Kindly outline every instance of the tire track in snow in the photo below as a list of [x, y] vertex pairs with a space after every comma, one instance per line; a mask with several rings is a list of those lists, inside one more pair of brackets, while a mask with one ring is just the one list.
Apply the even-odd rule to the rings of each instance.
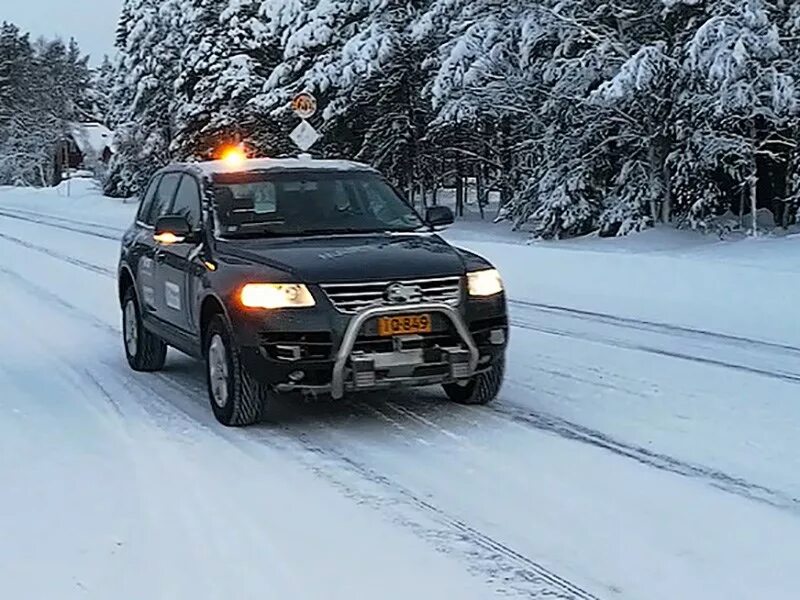
[[528, 410], [512, 405], [505, 404], [489, 407], [492, 411], [520, 424], [599, 448], [657, 469], [690, 478], [701, 480], [720, 490], [800, 515], [800, 499], [775, 489], [748, 481], [713, 468], [680, 460], [673, 457], [638, 446], [625, 443], [599, 431], [588, 428], [555, 416]]
[[0, 216], [8, 216], [14, 218], [10, 215], [23, 216], [64, 223], [77, 226], [105, 230], [110, 233], [116, 234], [121, 238], [125, 230], [115, 226], [83, 220], [74, 219], [62, 216], [42, 213], [16, 207], [10, 208], [0, 209]]
[[512, 317], [511, 324], [518, 328], [554, 336], [598, 343], [621, 349], [645, 352], [651, 354], [690, 362], [726, 368], [751, 374], [796, 384], [800, 384], [800, 374], [786, 371], [777, 371], [740, 364], [652, 346], [640, 343], [624, 341], [597, 334], [584, 332], [574, 332], [530, 323], [520, 319]]
[[[321, 465], [313, 467], [317, 474], [338, 487], [344, 486], [343, 491], [385, 511], [386, 493], [401, 500], [404, 505], [426, 513], [443, 528], [439, 531], [433, 530], [417, 532], [437, 545], [448, 540], [450, 547], [443, 548], [445, 552], [452, 552], [454, 548], [464, 545], [468, 546], [462, 553], [471, 559], [473, 568], [485, 575], [488, 573], [493, 584], [503, 586], [502, 592], [522, 593], [531, 598], [571, 598], [585, 600], [600, 600], [597, 596], [551, 571], [539, 563], [494, 538], [483, 533], [455, 517], [374, 469], [347, 456], [334, 447], [320, 444], [301, 433], [299, 437], [305, 450], [331, 464], [332, 468], [325, 468]], [[359, 491], [335, 475], [344, 471], [351, 473], [372, 486], [375, 492]], [[401, 519], [405, 516], [398, 511], [397, 518]], [[247, 432], [257, 436], [257, 432]]]
[[513, 306], [530, 309], [536, 312], [564, 315], [581, 320], [613, 325], [643, 331], [662, 333], [679, 336], [707, 339], [756, 348], [796, 356], [800, 361], [800, 348], [794, 346], [705, 330], [670, 324], [618, 316], [605, 313], [584, 310], [557, 305], [538, 303], [527, 301], [509, 299], [508, 303]]
[[[263, 426], [241, 430], [211, 429], [240, 447], [242, 436], [291, 456], [305, 468], [337, 489], [344, 495], [359, 504], [367, 506], [426, 541], [445, 554], [459, 557], [471, 572], [484, 578], [503, 594], [533, 598], [547, 598], [583, 600], [600, 600], [597, 596], [551, 571], [544, 566], [507, 545], [473, 527], [376, 470], [355, 460], [333, 446], [312, 439], [306, 433], [293, 431], [286, 425], [265, 432]], [[201, 385], [187, 386], [188, 376], [176, 378], [162, 373], [159, 377], [178, 395], [189, 397], [192, 392], [206, 394]], [[211, 417], [204, 412], [199, 418], [203, 422]], [[194, 418], [195, 411], [190, 408], [185, 413]], [[192, 405], [196, 407], [198, 402], [193, 398]]]
[[[407, 529], [442, 553], [459, 559], [469, 571], [479, 576], [501, 594], [532, 598], [556, 598], [566, 600], [599, 600], [597, 596], [551, 571], [539, 563], [468, 524], [377, 471], [352, 459], [333, 447], [324, 447], [305, 436], [293, 434], [284, 429], [277, 435], [272, 431], [265, 433], [263, 429], [223, 430], [210, 424], [210, 411], [200, 407], [195, 396], [203, 388], [199, 384], [188, 389], [182, 378], [163, 373], [153, 377], [154, 381], [169, 386], [170, 392], [159, 390], [157, 385], [148, 386], [137, 378], [130, 377], [130, 382], [149, 398], [141, 408], [155, 416], [178, 412], [178, 422], [186, 420], [226, 440], [243, 452], [248, 450], [241, 442], [243, 437], [280, 451], [357, 503], [368, 506], [395, 524]], [[0, 266], [0, 273], [11, 278], [39, 297], [69, 311], [76, 318], [100, 327], [107, 335], [117, 338], [120, 334], [119, 329], [101, 321], [89, 313], [15, 272]], [[112, 401], [112, 410], [119, 416], [120, 405]], [[107, 360], [100, 363], [113, 368]]]
[[17, 244], [24, 247], [63, 261], [107, 277], [115, 278], [117, 274], [106, 268], [52, 250], [46, 247], [0, 232], [0, 238]]
[[116, 233], [118, 230], [107, 226], [97, 225], [98, 228], [104, 228], [115, 233], [104, 233], [87, 229], [85, 222], [81, 227], [69, 224], [69, 221], [56, 217], [40, 215], [36, 217], [13, 213], [6, 210], [0, 210], [0, 218], [5, 218], [28, 222], [44, 226], [72, 232], [113, 241], [120, 241], [123, 232]]

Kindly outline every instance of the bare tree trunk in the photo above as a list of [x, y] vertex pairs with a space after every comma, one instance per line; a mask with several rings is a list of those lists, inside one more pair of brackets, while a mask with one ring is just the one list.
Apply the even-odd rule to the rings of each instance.
[[662, 222], [667, 223], [671, 222], [672, 218], [672, 205], [671, 182], [671, 175], [668, 163], [665, 160], [663, 168], [664, 200], [662, 206], [662, 212], [661, 216]]
[[755, 149], [757, 142], [757, 132], [755, 122], [751, 122], [751, 142], [753, 145], [753, 162], [752, 166], [753, 170], [750, 180], [750, 201], [751, 205], [752, 233], [753, 237], [758, 237], [758, 231], [757, 207], [758, 193], [758, 159]]
[[484, 195], [485, 191], [484, 170], [484, 166], [479, 164], [476, 173], [476, 198], [479, 209], [481, 220], [485, 220], [484, 207]]
[[755, 238], [759, 235], [758, 226], [757, 190], [758, 180], [758, 176], [755, 171], [751, 177], [750, 186], [751, 219], [752, 221], [752, 234]]
[[660, 219], [659, 201], [660, 199], [655, 192], [660, 186], [659, 175], [662, 169], [660, 168], [655, 146], [653, 140], [652, 128], [648, 126], [648, 133], [650, 138], [648, 150], [648, 159], [650, 167], [649, 172], [649, 176], [651, 192], [650, 208], [652, 221], [654, 225], [658, 223]]
[[746, 191], [743, 187], [740, 192], [739, 220], [740, 220], [739, 226], [742, 228], [744, 227], [744, 213], [745, 201]]
[[65, 149], [63, 142], [58, 144], [53, 155], [52, 166], [52, 175], [49, 182], [45, 174], [45, 169], [40, 166], [40, 175], [42, 179], [42, 185], [44, 186], [48, 185], [48, 183], [54, 187], [61, 183], [64, 164], [64, 159]]
[[464, 181], [461, 162], [460, 159], [457, 163], [456, 180], [456, 215], [462, 218], [464, 213], [465, 191]]
[[504, 117], [501, 121], [499, 129], [499, 141], [498, 146], [500, 149], [500, 161], [502, 168], [501, 178], [500, 209], [504, 208], [511, 199], [510, 175], [512, 166], [512, 160], [510, 146], [510, 123], [508, 118]]

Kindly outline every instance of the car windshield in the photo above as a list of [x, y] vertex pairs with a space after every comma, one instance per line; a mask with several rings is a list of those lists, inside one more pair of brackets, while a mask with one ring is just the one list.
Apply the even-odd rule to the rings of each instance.
[[214, 184], [218, 222], [221, 233], [226, 236], [283, 236], [352, 233], [395, 232], [410, 232], [418, 230], [425, 225], [419, 215], [379, 176], [366, 172], [303, 172], [228, 175]]

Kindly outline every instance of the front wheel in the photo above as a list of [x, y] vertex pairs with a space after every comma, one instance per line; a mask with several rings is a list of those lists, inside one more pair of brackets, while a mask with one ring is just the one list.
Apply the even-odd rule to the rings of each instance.
[[239, 427], [251, 425], [260, 421], [267, 398], [267, 388], [253, 377], [242, 363], [239, 352], [233, 343], [232, 335], [226, 322], [220, 315], [212, 320], [205, 337], [206, 341], [205, 353], [208, 389], [211, 406], [215, 416], [221, 424], [231, 427]]
[[499, 393], [503, 384], [505, 369], [505, 357], [497, 358], [489, 370], [474, 377], [467, 382], [443, 385], [444, 390], [450, 400], [460, 404], [471, 405], [485, 405], [495, 400]]
[[127, 361], [133, 370], [143, 372], [152, 372], [161, 370], [165, 366], [167, 351], [167, 345], [156, 335], [146, 330], [143, 324], [134, 288], [130, 286], [123, 296], [123, 336]]

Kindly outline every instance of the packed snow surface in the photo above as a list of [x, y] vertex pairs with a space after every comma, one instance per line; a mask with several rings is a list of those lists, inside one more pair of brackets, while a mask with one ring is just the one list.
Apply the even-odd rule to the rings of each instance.
[[502, 270], [509, 292], [513, 327], [508, 382], [496, 404], [482, 409], [450, 405], [437, 390], [356, 398], [334, 404], [281, 406], [281, 420], [243, 431], [218, 427], [207, 404], [202, 365], [174, 352], [164, 373], [142, 376], [129, 371], [122, 352], [115, 276], [120, 234], [132, 220], [136, 204], [103, 198], [88, 181], [73, 181], [51, 191], [0, 188], [0, 477], [0, 598], [28, 599], [255, 598], [457, 598], [792, 599], [800, 585], [800, 337], [796, 317], [800, 285], [800, 237], [768, 238], [729, 243], [659, 229], [624, 240], [534, 244], [495, 225], [460, 224], [446, 234], [451, 241], [489, 257]]

